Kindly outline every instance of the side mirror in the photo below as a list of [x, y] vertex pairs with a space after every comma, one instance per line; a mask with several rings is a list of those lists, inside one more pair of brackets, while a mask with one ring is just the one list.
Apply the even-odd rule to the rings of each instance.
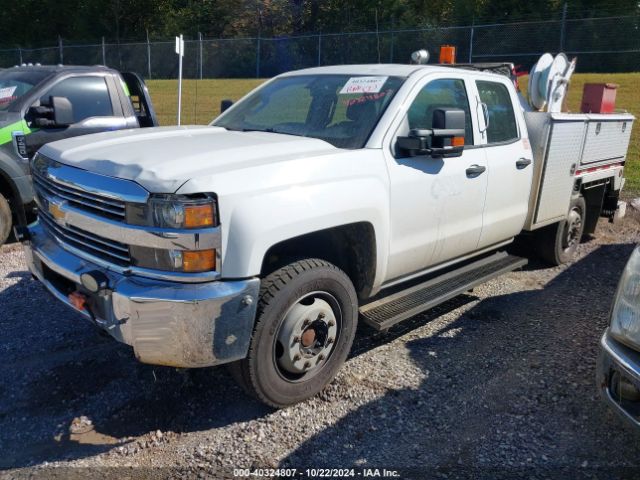
[[229, 99], [225, 99], [221, 101], [220, 108], [220, 113], [223, 113], [233, 105], [233, 101]]
[[451, 158], [461, 156], [464, 148], [465, 126], [465, 113], [462, 109], [450, 108], [440, 108], [433, 112], [432, 129], [412, 129], [407, 137], [397, 137], [397, 147], [411, 156], [428, 155], [437, 158]]
[[59, 126], [66, 126], [70, 125], [74, 123], [74, 118], [73, 107], [69, 99], [65, 97], [50, 97], [50, 101], [53, 109], [54, 122]]
[[32, 118], [34, 125], [41, 128], [48, 128], [65, 127], [74, 123], [73, 106], [67, 97], [61, 97], [49, 96], [51, 97], [41, 99], [41, 105], [36, 107], [31, 107], [29, 113]]

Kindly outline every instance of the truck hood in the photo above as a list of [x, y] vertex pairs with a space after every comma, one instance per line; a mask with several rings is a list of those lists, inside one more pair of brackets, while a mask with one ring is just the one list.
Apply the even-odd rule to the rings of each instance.
[[321, 140], [273, 133], [228, 131], [220, 127], [202, 126], [183, 127], [161, 127], [102, 133], [67, 139], [47, 144], [39, 150], [43, 155], [67, 165], [108, 176], [135, 181], [152, 193], [174, 193], [182, 184], [191, 179], [233, 170], [252, 168], [266, 163], [283, 162], [301, 158], [336, 153], [337, 148]]

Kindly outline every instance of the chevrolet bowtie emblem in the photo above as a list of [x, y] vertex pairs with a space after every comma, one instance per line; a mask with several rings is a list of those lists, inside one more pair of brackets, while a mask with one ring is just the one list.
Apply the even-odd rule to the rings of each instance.
[[50, 201], [48, 205], [48, 211], [56, 221], [58, 223], [65, 226], [65, 214], [62, 208], [65, 202], [55, 203]]

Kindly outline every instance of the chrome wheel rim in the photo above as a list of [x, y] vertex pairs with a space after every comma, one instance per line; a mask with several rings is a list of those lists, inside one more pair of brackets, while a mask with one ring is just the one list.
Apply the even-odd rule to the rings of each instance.
[[565, 228], [564, 245], [563, 244], [564, 250], [569, 250], [577, 246], [580, 240], [582, 228], [582, 217], [579, 208], [573, 208], [570, 212], [568, 216]]
[[317, 374], [327, 362], [333, 353], [339, 336], [342, 324], [342, 316], [339, 304], [333, 295], [326, 292], [312, 292], [301, 297], [289, 308], [280, 324], [275, 336], [273, 348], [273, 359], [276, 369], [281, 377], [289, 382], [297, 382], [304, 381]]

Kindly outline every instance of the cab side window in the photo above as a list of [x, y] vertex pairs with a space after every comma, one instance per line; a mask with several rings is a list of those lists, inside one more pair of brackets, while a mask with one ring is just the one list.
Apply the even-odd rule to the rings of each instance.
[[470, 108], [465, 86], [464, 81], [460, 79], [438, 79], [430, 82], [419, 92], [408, 111], [408, 121], [410, 129], [428, 129], [432, 128], [432, 120], [434, 111], [439, 108], [455, 108], [462, 109], [465, 113], [465, 145], [473, 145], [473, 138]]
[[494, 143], [501, 143], [513, 141], [519, 139], [517, 126], [511, 98], [508, 90], [506, 86], [500, 83], [484, 81], [476, 81], [481, 103], [482, 101], [487, 107], [489, 119], [489, 124], [487, 130], [487, 140], [489, 144]]
[[63, 80], [52, 87], [43, 97], [55, 96], [68, 98], [73, 107], [74, 123], [79, 122], [87, 118], [94, 117], [114, 116], [111, 100], [104, 77], [94, 76], [86, 76], [84, 77], [74, 77]]

